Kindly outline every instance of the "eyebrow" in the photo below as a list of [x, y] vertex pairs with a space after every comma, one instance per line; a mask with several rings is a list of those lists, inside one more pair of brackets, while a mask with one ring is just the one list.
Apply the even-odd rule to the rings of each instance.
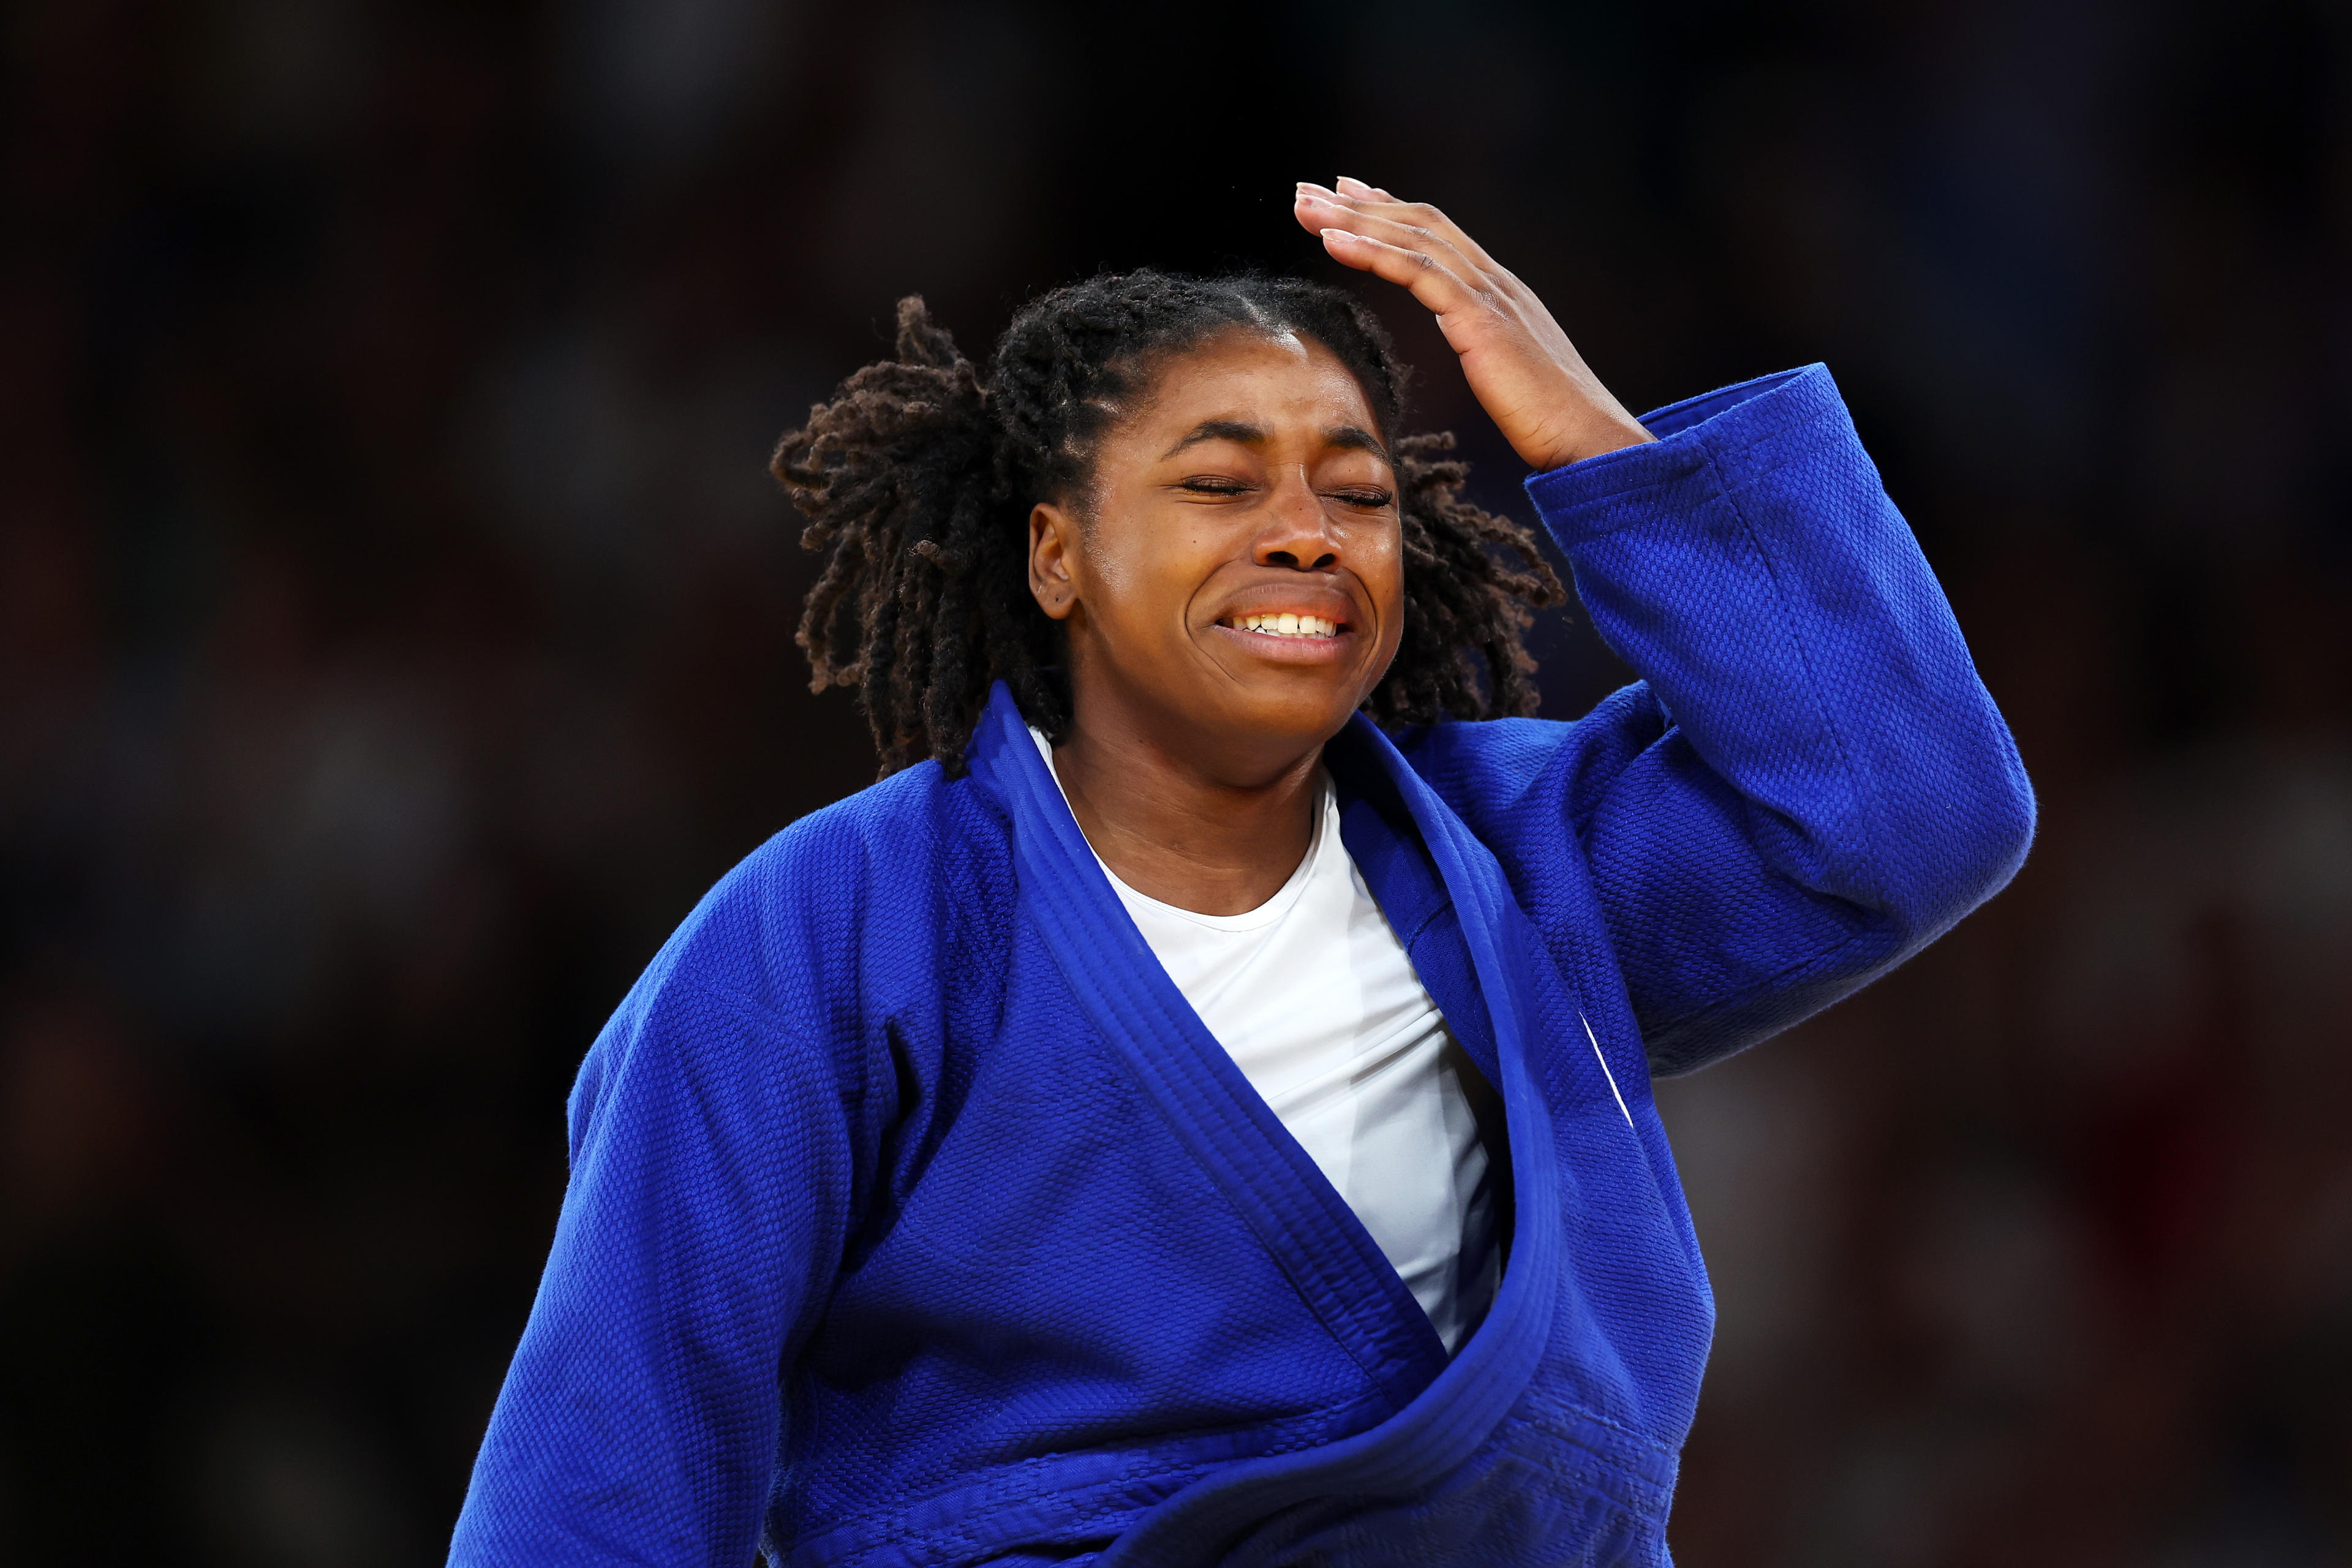
[[[1163, 459], [1198, 444], [1223, 439], [1244, 445], [1263, 445], [1269, 437], [1265, 428], [1244, 420], [1210, 419], [1196, 426], [1163, 454]], [[1328, 428], [1321, 434], [1328, 447], [1368, 451], [1393, 466], [1393, 459], [1381, 443], [1369, 432], [1353, 425]]]
[[1325, 444], [1335, 448], [1364, 450], [1394, 466], [1389, 452], [1373, 435], [1357, 426], [1346, 426], [1324, 431]]

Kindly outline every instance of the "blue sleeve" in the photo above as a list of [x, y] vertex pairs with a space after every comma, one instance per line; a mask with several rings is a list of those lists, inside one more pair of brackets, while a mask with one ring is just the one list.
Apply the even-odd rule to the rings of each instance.
[[1860, 443], [1826, 367], [1816, 365], [1711, 394], [1646, 417], [1656, 440], [1530, 478], [1527, 489], [1570, 563], [1594, 629], [1643, 678], [1574, 723], [1442, 724], [1414, 737], [1415, 763], [1498, 855], [1548, 941], [1572, 942], [1575, 870], [1587, 871], [1655, 1071], [1685, 1071], [1755, 1043], [1836, 1000], [1916, 952], [2009, 880], [2032, 837], [2033, 801], [2012, 740], [1975, 670], [1947, 599]]
[[740, 1568], [751, 1561], [782, 1438], [782, 1375], [829, 1293], [852, 1205], [851, 1142], [836, 1074], [823, 1057], [722, 981], [740, 945], [714, 931], [708, 901], [635, 986], [587, 1057], [571, 1102], [571, 1176], [539, 1293], [490, 1422], [451, 1549], [452, 1565], [646, 1564]]

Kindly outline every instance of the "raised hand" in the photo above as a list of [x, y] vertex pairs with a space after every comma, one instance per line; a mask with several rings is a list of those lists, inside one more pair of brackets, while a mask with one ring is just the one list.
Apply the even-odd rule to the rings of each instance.
[[1542, 471], [1653, 438], [1593, 374], [1540, 299], [1432, 205], [1402, 202], [1387, 192], [1342, 176], [1334, 189], [1302, 182], [1297, 187], [1295, 215], [1337, 260], [1398, 284], [1433, 313], [1475, 396], [1519, 457]]

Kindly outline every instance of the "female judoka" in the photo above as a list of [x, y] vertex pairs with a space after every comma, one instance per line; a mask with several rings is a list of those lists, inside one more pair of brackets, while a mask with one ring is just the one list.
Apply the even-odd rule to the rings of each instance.
[[1672, 1485], [1711, 1335], [1712, 1301], [1650, 1085], [1766, 1037], [1900, 963], [2006, 881], [2032, 835], [2027, 781], [1944, 599], [1821, 366], [1765, 377], [1633, 419], [1596, 380], [1539, 300], [1436, 209], [1345, 181], [1297, 188], [1297, 217], [1337, 260], [1402, 286], [1434, 314], [1476, 397], [1515, 449], [1595, 627], [1643, 678], [1572, 722], [1536, 721], [1518, 628], [1560, 590], [1522, 531], [1465, 505], [1442, 441], [1402, 433], [1403, 367], [1349, 295], [1292, 279], [1102, 276], [1035, 300], [979, 366], [908, 300], [895, 362], [866, 366], [782, 444], [775, 465], [827, 561], [801, 631], [819, 683], [859, 686], [885, 763], [882, 782], [786, 829], [719, 882], [661, 951], [589, 1052], [571, 1103], [571, 1177], [550, 1262], [479, 1457], [453, 1563], [791, 1565], [1662, 1563]]

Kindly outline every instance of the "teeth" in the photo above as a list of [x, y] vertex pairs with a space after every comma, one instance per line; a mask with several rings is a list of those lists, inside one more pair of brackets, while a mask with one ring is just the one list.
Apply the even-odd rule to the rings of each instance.
[[1338, 624], [1319, 617], [1291, 613], [1247, 614], [1235, 617], [1233, 624], [1241, 628], [1275, 636], [1292, 637], [1330, 637], [1338, 635]]

